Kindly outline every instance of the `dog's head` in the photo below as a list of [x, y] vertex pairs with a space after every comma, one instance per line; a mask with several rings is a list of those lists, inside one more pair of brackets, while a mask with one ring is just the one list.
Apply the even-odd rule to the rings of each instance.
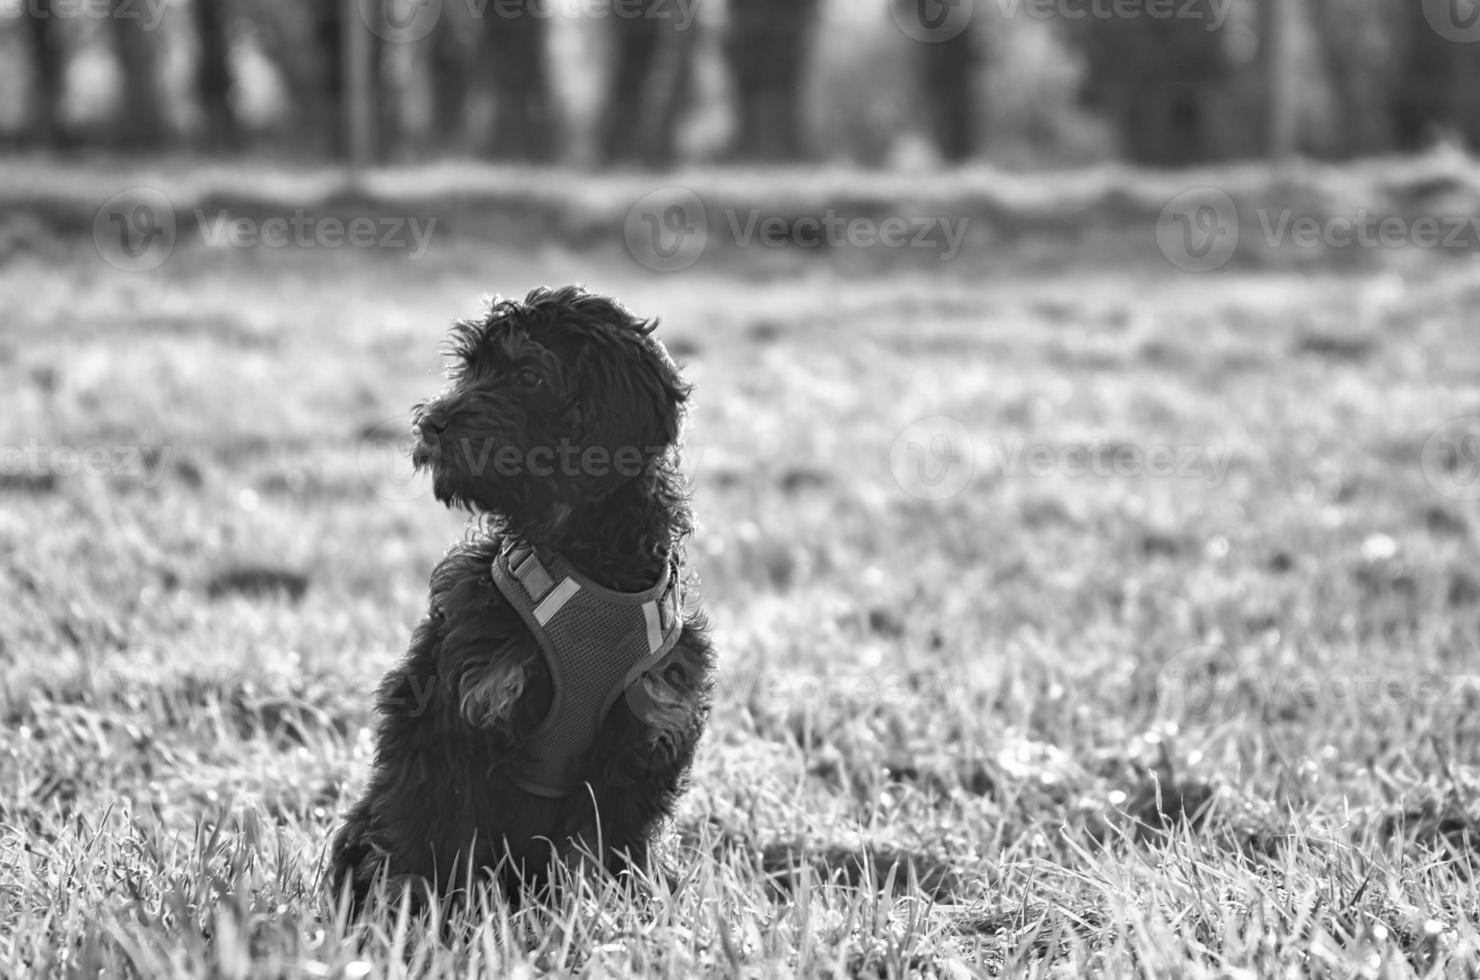
[[678, 441], [688, 389], [662, 345], [651, 335], [656, 323], [638, 318], [614, 301], [574, 287], [533, 290], [523, 301], [497, 300], [483, 318], [456, 323], [449, 338], [449, 384], [437, 397], [414, 408], [416, 466], [431, 471], [436, 498], [449, 505], [520, 518], [544, 519], [556, 508], [576, 509], [602, 499], [648, 470]]

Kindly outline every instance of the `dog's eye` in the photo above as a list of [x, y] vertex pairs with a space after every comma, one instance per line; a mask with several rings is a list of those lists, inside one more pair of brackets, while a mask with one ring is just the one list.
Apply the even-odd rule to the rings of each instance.
[[516, 382], [519, 387], [524, 388], [534, 388], [540, 386], [543, 380], [537, 373], [529, 369], [525, 369], [520, 371], [516, 377]]

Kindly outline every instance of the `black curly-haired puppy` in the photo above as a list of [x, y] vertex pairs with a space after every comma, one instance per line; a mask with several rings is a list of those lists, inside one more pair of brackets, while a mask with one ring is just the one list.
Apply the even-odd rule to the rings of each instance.
[[359, 905], [379, 874], [396, 883], [421, 880], [437, 894], [451, 895], [490, 871], [510, 894], [522, 883], [546, 881], [550, 860], [594, 853], [611, 871], [645, 862], [650, 838], [681, 792], [707, 716], [713, 661], [702, 618], [682, 612], [682, 547], [693, 523], [678, 463], [678, 445], [688, 387], [647, 323], [609, 299], [568, 286], [494, 303], [484, 318], [456, 323], [450, 339], [450, 383], [437, 398], [416, 407], [414, 463], [430, 472], [436, 499], [480, 515], [476, 530], [451, 550], [431, 574], [429, 608], [403, 661], [379, 685], [376, 757], [367, 790], [349, 812], [333, 843], [332, 885]]

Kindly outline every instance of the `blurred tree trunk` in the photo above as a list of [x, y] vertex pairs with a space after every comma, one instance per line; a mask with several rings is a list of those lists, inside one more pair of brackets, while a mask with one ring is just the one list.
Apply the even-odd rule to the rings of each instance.
[[1393, 128], [1398, 148], [1407, 151], [1421, 150], [1445, 134], [1460, 135], [1472, 149], [1480, 145], [1480, 53], [1473, 44], [1457, 43], [1442, 36], [1428, 24], [1421, 3], [1402, 4], [1403, 23], [1399, 24], [1400, 52], [1398, 76], [1392, 106]]
[[464, 135], [470, 84], [469, 75], [472, 59], [466, 42], [467, 30], [444, 9], [430, 39], [430, 68], [433, 103], [432, 125], [436, 140], [444, 148], [458, 148]]
[[1216, 110], [1213, 99], [1231, 72], [1221, 33], [1206, 28], [1214, 18], [1212, 0], [1195, 0], [1185, 5], [1179, 0], [1178, 10], [1187, 14], [1173, 18], [1086, 18], [1068, 23], [1068, 39], [1084, 53], [1087, 66], [1083, 96], [1084, 102], [1106, 115], [1115, 127], [1125, 156], [1135, 163], [1157, 166], [1181, 166], [1208, 161], [1215, 155], [1212, 123]]
[[732, 153], [736, 157], [762, 160], [796, 160], [805, 156], [802, 115], [803, 83], [819, 18], [820, 0], [729, 0], [729, 31], [724, 48], [735, 93], [738, 127]]
[[1286, 160], [1294, 154], [1296, 133], [1296, 73], [1294, 42], [1295, 0], [1263, 0], [1261, 6], [1262, 36], [1266, 75], [1266, 154], [1273, 163]]
[[240, 123], [232, 103], [233, 79], [230, 64], [230, 53], [226, 30], [229, 0], [193, 0], [192, 7], [197, 44], [197, 62], [195, 68], [195, 89], [205, 125], [204, 144], [212, 150], [233, 149], [239, 146], [241, 141]]
[[378, 160], [385, 159], [394, 128], [387, 116], [388, 110], [383, 77], [386, 41], [358, 19], [345, 23], [343, 0], [313, 0], [313, 46], [318, 56], [318, 103], [315, 114], [318, 118], [317, 128], [324, 136], [327, 150], [335, 159], [348, 159], [352, 149], [349, 138], [352, 105], [346, 87], [346, 29], [363, 30], [369, 51], [368, 91], [358, 95], [367, 100], [377, 125], [373, 156]]
[[345, 117], [344, 81], [345, 71], [342, 22], [342, 8], [339, 0], [318, 0], [312, 4], [314, 49], [317, 54], [318, 68], [318, 96], [315, 114], [318, 118], [318, 129], [326, 139], [327, 151], [337, 159], [343, 159], [348, 151]]
[[487, 71], [496, 105], [494, 130], [487, 144], [487, 155], [495, 159], [543, 163], [555, 158], [557, 149], [556, 119], [546, 57], [549, 18], [529, 11], [529, 0], [507, 0], [486, 7], [481, 38], [483, 69]]
[[64, 54], [59, 30], [60, 24], [51, 9], [51, 0], [33, 0], [26, 8], [26, 41], [31, 58], [34, 83], [32, 87], [32, 110], [29, 122], [32, 138], [48, 146], [58, 146], [64, 139], [61, 111], [64, 70]]
[[639, 157], [648, 75], [662, 41], [661, 27], [655, 18], [611, 18], [608, 25], [613, 49], [611, 69], [607, 84], [607, 98], [599, 121], [598, 150], [603, 162], [630, 161]]
[[649, 141], [654, 153], [645, 161], [654, 166], [669, 166], [678, 159], [678, 128], [684, 113], [691, 104], [701, 30], [698, 19], [693, 19], [686, 30], [675, 26], [654, 69], [651, 85], [653, 89], [650, 124], [652, 135]]
[[[978, 61], [974, 32], [969, 28], [952, 37], [933, 43], [916, 42], [912, 43], [924, 99], [924, 105], [929, 134], [944, 160], [955, 164], [969, 159], [977, 151], [976, 126], [978, 111], [975, 78]], [[911, 16], [919, 23], [929, 23], [940, 0], [894, 0], [917, 8]]]
[[369, 48], [369, 74], [370, 90], [368, 94], [375, 123], [374, 155], [382, 163], [388, 160], [403, 141], [402, 125], [403, 119], [398, 88], [390, 77], [392, 43], [378, 33], [366, 31]]
[[127, 146], [140, 147], [155, 147], [165, 138], [166, 130], [156, 69], [156, 53], [153, 32], [145, 30], [146, 21], [144, 7], [133, 0], [112, 0], [111, 11], [108, 22], [112, 44], [122, 78], [122, 105], [119, 118], [123, 127], [118, 134], [120, 142]]
[[608, 97], [599, 121], [598, 152], [604, 163], [640, 162], [650, 166], [667, 166], [675, 160], [677, 124], [687, 100], [692, 77], [697, 20], [684, 29], [677, 17], [614, 17], [609, 19], [613, 54], [607, 86]]
[[1339, 154], [1347, 157], [1370, 150], [1374, 146], [1369, 117], [1377, 114], [1369, 113], [1365, 102], [1363, 80], [1367, 73], [1361, 48], [1362, 21], [1347, 6], [1348, 0], [1312, 0], [1312, 10], [1316, 25], [1314, 40], [1331, 87], [1337, 110], [1339, 133]]
[[341, 42], [341, 57], [345, 75], [341, 82], [341, 90], [344, 97], [341, 106], [346, 152], [345, 156], [354, 174], [375, 162], [379, 156], [378, 148], [381, 99], [377, 98], [379, 67], [376, 47], [373, 43], [377, 38], [355, 8], [357, 0], [328, 0], [341, 5], [340, 26], [344, 33]]

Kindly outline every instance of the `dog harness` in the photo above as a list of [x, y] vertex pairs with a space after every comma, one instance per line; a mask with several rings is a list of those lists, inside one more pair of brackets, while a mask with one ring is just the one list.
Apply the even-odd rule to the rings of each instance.
[[657, 584], [640, 593], [620, 593], [591, 582], [556, 555], [538, 554], [528, 545], [507, 539], [492, 564], [492, 580], [536, 636], [551, 674], [553, 688], [550, 712], [534, 730], [514, 765], [513, 780], [523, 789], [544, 797], [562, 797], [576, 790], [582, 782], [582, 764], [608, 711], [623, 692], [639, 719], [652, 710], [651, 699], [636, 682], [662, 662], [680, 656], [674, 649], [683, 626], [679, 608], [678, 569], [670, 562]]

